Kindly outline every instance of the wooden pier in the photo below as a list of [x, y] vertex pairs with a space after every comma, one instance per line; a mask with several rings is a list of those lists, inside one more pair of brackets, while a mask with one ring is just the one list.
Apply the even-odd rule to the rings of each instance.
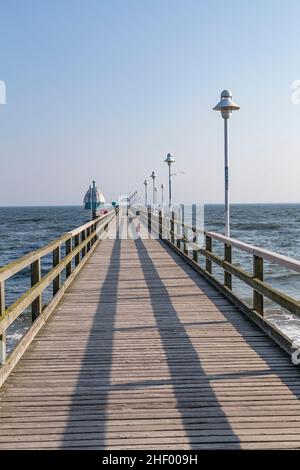
[[[291, 361], [292, 346], [290, 341], [264, 318], [264, 296], [276, 298], [278, 304], [297, 313], [298, 303], [268, 286], [263, 280], [263, 259], [272, 259], [294, 270], [298, 270], [297, 262], [213, 233], [202, 234], [206, 240], [205, 248], [199, 246], [197, 237], [190, 243], [186, 233], [189, 229], [196, 235], [195, 227], [184, 226], [185, 233], [176, 230], [177, 222], [173, 215], [169, 220], [161, 214], [153, 215], [141, 212], [143, 235], [156, 228], [159, 238], [142, 237], [135, 240], [119, 237], [122, 227], [116, 228], [116, 214], [111, 213], [71, 232], [49, 245], [0, 270], [2, 309], [0, 324], [2, 351], [0, 402], [0, 449], [283, 449], [300, 448], [300, 370]], [[31, 271], [32, 287], [12, 306], [5, 308], [5, 280], [29, 264]], [[14, 351], [6, 356], [5, 331], [28, 305], [32, 308], [33, 324]], [[247, 250], [253, 255], [254, 270], [251, 275], [239, 270], [231, 261], [231, 247]], [[254, 302], [251, 308], [238, 299], [232, 288], [232, 276], [240, 276], [253, 288]], [[53, 269], [42, 279], [40, 272], [40, 258], [53, 252]], [[42, 291], [52, 283], [54, 299], [44, 307], [41, 299]], [[225, 244], [224, 260], [213, 253], [212, 239]], [[223, 283], [213, 277], [213, 262], [223, 267], [226, 275]], [[65, 257], [61, 258], [61, 245], [66, 246]], [[64, 269], [66, 273], [65, 281], [60, 277]]]

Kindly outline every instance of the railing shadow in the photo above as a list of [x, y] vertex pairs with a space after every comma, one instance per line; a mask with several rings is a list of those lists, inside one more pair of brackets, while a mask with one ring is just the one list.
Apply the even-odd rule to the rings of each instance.
[[[168, 382], [172, 385], [176, 400], [177, 408], [181, 416], [182, 421], [191, 449], [197, 449], [200, 443], [209, 447], [209, 443], [216, 447], [225, 442], [233, 449], [239, 449], [239, 439], [230, 425], [214, 391], [210, 383], [210, 378], [206, 374], [198, 354], [185, 328], [179, 317], [161, 277], [143, 241], [139, 238], [135, 242], [143, 273], [149, 292], [153, 313], [166, 357], [170, 378]], [[206, 408], [213, 409], [222, 420], [224, 435], [227, 435], [224, 442], [224, 436], [219, 436], [215, 439], [210, 439], [202, 436], [198, 437], [189, 425], [191, 416], [196, 416], [200, 419], [206, 416]], [[185, 399], [180, 387], [186, 380], [186, 371], [184, 367], [188, 368], [188, 373], [192, 378], [194, 389], [193, 401]], [[161, 313], [161, 304], [168, 308], [168, 329], [164, 317]], [[205, 384], [207, 403], [203, 397], [203, 384]], [[183, 362], [183, 352], [187, 359]], [[150, 287], [155, 281], [155, 288]], [[159, 291], [159, 300], [156, 299]]]
[[[118, 237], [114, 240], [109, 262], [107, 268], [107, 273], [100, 291], [98, 304], [90, 330], [90, 334], [81, 365], [80, 373], [74, 390], [67, 423], [65, 427], [61, 448], [67, 448], [76, 447], [76, 438], [85, 441], [90, 440], [90, 443], [77, 447], [90, 447], [100, 449], [105, 446], [105, 441], [107, 417], [107, 409], [110, 386], [110, 380], [113, 357], [113, 350], [114, 328], [117, 306], [117, 295], [120, 266], [121, 241]], [[74, 427], [80, 428], [79, 436], [74, 433]], [[94, 398], [94, 403], [89, 404], [87, 399]], [[105, 347], [105, 356], [100, 352]], [[83, 426], [84, 419], [88, 424], [87, 426]], [[105, 308], [105, 304], [109, 304], [109, 308]]]

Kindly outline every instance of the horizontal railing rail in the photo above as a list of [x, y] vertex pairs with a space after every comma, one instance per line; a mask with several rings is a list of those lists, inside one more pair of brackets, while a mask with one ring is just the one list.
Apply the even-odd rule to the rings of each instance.
[[[14, 353], [13, 349], [8, 356], [6, 345], [6, 329], [25, 311], [31, 306], [32, 325], [24, 336], [30, 338], [32, 329], [38, 330], [35, 325], [42, 315], [48, 317], [58, 302], [66, 288], [70, 283], [93, 250], [98, 241], [102, 239], [114, 217], [116, 212], [112, 210], [106, 214], [91, 221], [65, 234], [47, 245], [36, 250], [0, 268], [0, 365], [0, 382], [5, 373], [1, 374], [1, 369], [6, 367], [7, 362], [16, 362], [17, 358], [10, 360]], [[7, 280], [24, 269], [30, 267], [30, 273], [31, 287], [7, 308], [5, 299], [5, 284]], [[52, 268], [42, 278], [41, 271], [41, 262], [43, 257], [52, 254]], [[42, 294], [52, 283], [52, 299], [48, 305], [42, 305]], [[16, 349], [24, 349], [22, 338]], [[62, 283], [62, 274], [65, 270], [65, 279]], [[64, 246], [64, 257], [61, 256]]]
[[[140, 213], [142, 220], [152, 232], [156, 232], [159, 237], [164, 240], [183, 256], [202, 274], [237, 305], [240, 309], [246, 312], [291, 354], [292, 340], [265, 318], [265, 298], [278, 305], [290, 313], [300, 316], [300, 302], [264, 281], [264, 261], [275, 264], [300, 274], [300, 261], [223, 235], [216, 232], [205, 231], [195, 226], [187, 224], [175, 218], [174, 211], [169, 218], [160, 211], [154, 213], [149, 207], [148, 211], [141, 209]], [[252, 289], [252, 309], [233, 291], [232, 283], [233, 277], [241, 281]], [[232, 261], [233, 248], [252, 255], [252, 273], [235, 265]], [[224, 276], [223, 283], [213, 275], [213, 268], [214, 264], [222, 269]], [[223, 242], [223, 257], [213, 251], [213, 241]], [[200, 266], [201, 255], [205, 263], [205, 267]], [[200, 235], [204, 242], [200, 245], [198, 240]]]

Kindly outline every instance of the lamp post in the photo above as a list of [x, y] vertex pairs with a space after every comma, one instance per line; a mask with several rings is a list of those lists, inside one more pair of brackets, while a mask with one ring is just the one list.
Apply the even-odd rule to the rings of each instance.
[[230, 225], [229, 202], [229, 166], [228, 143], [228, 120], [232, 112], [241, 108], [232, 100], [232, 93], [228, 90], [224, 90], [221, 94], [221, 100], [213, 109], [221, 112], [222, 117], [224, 120], [224, 153], [225, 175], [225, 236], [230, 237]]
[[166, 158], [164, 161], [168, 164], [169, 174], [169, 208], [171, 208], [172, 202], [172, 195], [171, 178], [171, 164], [176, 161], [174, 157], [171, 153], [168, 153]]
[[148, 181], [145, 179], [144, 183], [145, 187], [145, 207], [147, 207], [147, 189]]
[[155, 194], [156, 190], [155, 185], [155, 180], [157, 176], [155, 172], [156, 171], [152, 171], [151, 175], [149, 176], [152, 178], [153, 182], [153, 205], [155, 205]]
[[164, 202], [164, 186], [165, 185], [161, 184], [161, 206], [163, 210]]

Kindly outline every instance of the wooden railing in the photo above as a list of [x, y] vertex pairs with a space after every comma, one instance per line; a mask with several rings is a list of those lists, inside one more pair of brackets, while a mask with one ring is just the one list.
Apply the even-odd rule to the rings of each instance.
[[[288, 352], [292, 353], [294, 348], [292, 340], [288, 337], [265, 317], [264, 299], [267, 298], [287, 311], [296, 315], [300, 316], [300, 302], [273, 287], [264, 281], [264, 260], [296, 272], [300, 274], [300, 261], [276, 253], [223, 235], [215, 232], [205, 231], [191, 225], [183, 224], [181, 220], [176, 220], [172, 211], [171, 217], [165, 217], [161, 211], [154, 213], [150, 210], [140, 209], [141, 220], [147, 225], [150, 230], [164, 240], [176, 251], [182, 256], [199, 272], [224, 294]], [[232, 277], [237, 278], [252, 289], [253, 295], [252, 309], [232, 290]], [[247, 271], [235, 265], [232, 261], [232, 255], [233, 249], [242, 251], [252, 255], [252, 272]], [[213, 275], [213, 265], [219, 266], [223, 271], [224, 277], [222, 283]], [[222, 242], [223, 246], [223, 257], [213, 252], [214, 241]], [[200, 257], [205, 261], [204, 267], [200, 266]], [[198, 244], [200, 236], [203, 244]]]
[[[5, 266], [0, 269], [0, 365], [0, 386], [30, 343], [37, 332], [52, 312], [68, 286], [96, 246], [98, 241], [102, 239], [115, 215], [115, 210], [112, 211], [67, 233], [45, 246]], [[28, 307], [31, 307], [32, 325], [13, 351], [7, 356], [6, 349], [6, 330]], [[5, 282], [13, 276], [28, 267], [30, 267], [31, 287], [11, 305], [6, 309], [5, 294]], [[41, 275], [41, 266], [42, 258], [52, 254], [53, 267], [43, 278]], [[42, 292], [52, 284], [53, 298], [47, 305], [42, 306]], [[62, 274], [65, 270], [65, 279], [62, 283]], [[65, 256], [62, 258], [63, 245]]]

